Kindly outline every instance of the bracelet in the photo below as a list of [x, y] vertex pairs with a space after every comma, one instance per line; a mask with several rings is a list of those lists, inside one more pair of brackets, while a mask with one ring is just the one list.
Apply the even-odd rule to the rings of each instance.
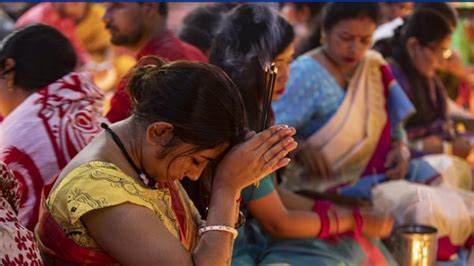
[[331, 202], [326, 200], [316, 200], [312, 210], [319, 215], [321, 224], [321, 228], [319, 233], [316, 238], [321, 238], [323, 239], [329, 237], [330, 233], [330, 220], [328, 215], [328, 211], [331, 207]]
[[355, 226], [354, 233], [356, 236], [360, 235], [363, 227], [363, 218], [358, 207], [354, 207], [352, 210], [352, 212], [355, 222]]
[[233, 237], [233, 239], [236, 239], [238, 235], [238, 231], [236, 229], [229, 226], [221, 225], [209, 225], [211, 226], [206, 226], [200, 227], [198, 231], [199, 235], [200, 236], [201, 236], [205, 233], [211, 231], [219, 231], [231, 233]]

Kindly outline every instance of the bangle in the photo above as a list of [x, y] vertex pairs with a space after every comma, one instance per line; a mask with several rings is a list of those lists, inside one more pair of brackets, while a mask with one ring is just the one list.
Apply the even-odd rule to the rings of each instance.
[[234, 239], [238, 236], [238, 232], [236, 229], [229, 226], [221, 225], [209, 225], [211, 226], [206, 226], [200, 227], [198, 231], [199, 235], [200, 236], [201, 236], [205, 233], [211, 231], [219, 231], [231, 233]]
[[316, 200], [312, 210], [319, 215], [320, 219], [321, 227], [319, 234], [318, 233], [317, 238], [323, 238], [321, 239], [327, 238], [330, 234], [330, 220], [328, 215], [328, 211], [331, 207], [331, 202], [326, 200]]
[[352, 210], [352, 212], [355, 222], [355, 226], [354, 233], [356, 236], [360, 235], [362, 230], [363, 224], [363, 218], [358, 207], [354, 207]]

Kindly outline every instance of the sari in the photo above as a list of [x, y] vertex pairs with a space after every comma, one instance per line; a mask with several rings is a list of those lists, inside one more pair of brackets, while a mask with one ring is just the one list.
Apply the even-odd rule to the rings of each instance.
[[0, 162], [0, 265], [42, 265], [42, 260], [34, 239], [33, 233], [20, 224], [17, 216], [20, 200], [21, 193], [19, 186], [12, 173], [3, 162]]
[[135, 204], [152, 210], [175, 238], [179, 239], [184, 248], [190, 251], [195, 247], [198, 239], [197, 226], [202, 223], [199, 214], [179, 182], [160, 183], [157, 189], [144, 188], [131, 177], [127, 175], [112, 163], [97, 161], [93, 161], [81, 165], [68, 173], [52, 191], [54, 181], [45, 188], [41, 206], [42, 210], [35, 232], [40, 249], [48, 262], [53, 262], [61, 265], [72, 264], [112, 265], [117, 263], [113, 258], [101, 249], [90, 235], [81, 220], [82, 216], [92, 211], [125, 203]]
[[100, 123], [106, 121], [102, 116], [102, 101], [103, 95], [93, 83], [91, 77], [88, 73], [71, 73], [58, 80], [34, 92], [10, 113], [0, 125], [0, 160], [4, 161], [12, 171], [19, 182], [22, 195], [20, 204], [19, 215], [20, 220], [28, 229], [33, 230], [38, 218], [39, 200], [43, 186], [101, 131]]
[[[325, 157], [334, 175], [328, 179], [310, 178], [301, 165], [294, 163], [288, 166], [282, 185], [293, 191], [304, 190], [334, 193], [357, 198], [372, 199], [372, 188], [381, 183], [390, 181], [384, 174], [387, 169], [384, 165], [386, 156], [390, 150], [392, 139], [404, 141], [403, 121], [415, 110], [408, 98], [393, 76], [388, 65], [378, 53], [369, 51], [357, 66], [345, 94], [343, 90], [322, 65], [311, 57], [305, 56], [298, 58], [292, 65], [287, 94], [274, 104], [277, 122], [294, 126], [302, 132], [301, 137], [316, 147]], [[472, 175], [469, 165], [462, 161], [448, 155], [436, 155], [410, 160], [406, 180], [422, 184], [464, 189], [470, 189], [472, 182]], [[410, 216], [404, 220], [398, 219], [400, 223], [409, 222]]]

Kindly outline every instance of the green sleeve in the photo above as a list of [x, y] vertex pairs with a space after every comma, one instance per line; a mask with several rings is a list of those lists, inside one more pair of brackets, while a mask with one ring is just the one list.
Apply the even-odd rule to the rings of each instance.
[[259, 199], [271, 193], [274, 189], [273, 181], [271, 175], [265, 177], [259, 182], [258, 186], [252, 185], [249, 186], [243, 189], [241, 193], [242, 199], [242, 203], [246, 204], [250, 201]]

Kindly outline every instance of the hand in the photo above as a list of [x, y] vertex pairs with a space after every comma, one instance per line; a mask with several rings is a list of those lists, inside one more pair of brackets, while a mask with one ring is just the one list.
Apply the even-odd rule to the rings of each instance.
[[388, 178], [393, 179], [403, 179], [406, 175], [408, 170], [408, 166], [410, 158], [410, 152], [408, 148], [405, 144], [400, 142], [396, 142], [392, 147], [387, 156], [384, 166], [388, 169], [385, 174]]
[[428, 136], [423, 139], [423, 151], [430, 154], [441, 153], [443, 152], [443, 141], [440, 137], [436, 136]]
[[286, 126], [278, 125], [270, 128], [260, 133], [255, 135], [255, 133], [248, 135], [248, 139], [244, 142], [233, 147], [224, 157], [217, 167], [215, 176], [214, 185], [216, 188], [229, 186], [234, 189], [239, 190], [256, 182], [265, 176], [288, 164], [291, 160], [287, 157], [288, 153], [296, 148], [297, 144], [292, 137], [297, 131], [293, 128], [289, 128]]
[[362, 233], [363, 234], [369, 237], [386, 238], [391, 234], [393, 227], [394, 223], [394, 219], [392, 217], [378, 214], [371, 210], [364, 210], [366, 211], [361, 210], [361, 214], [363, 218], [363, 222]]
[[471, 151], [471, 145], [469, 141], [466, 137], [460, 136], [454, 139], [452, 143], [453, 147], [453, 155], [466, 159], [469, 155]]
[[327, 160], [322, 152], [312, 145], [307, 142], [300, 146], [302, 147], [296, 151], [295, 159], [302, 165], [308, 174], [312, 177], [316, 177], [326, 179], [334, 175]]

